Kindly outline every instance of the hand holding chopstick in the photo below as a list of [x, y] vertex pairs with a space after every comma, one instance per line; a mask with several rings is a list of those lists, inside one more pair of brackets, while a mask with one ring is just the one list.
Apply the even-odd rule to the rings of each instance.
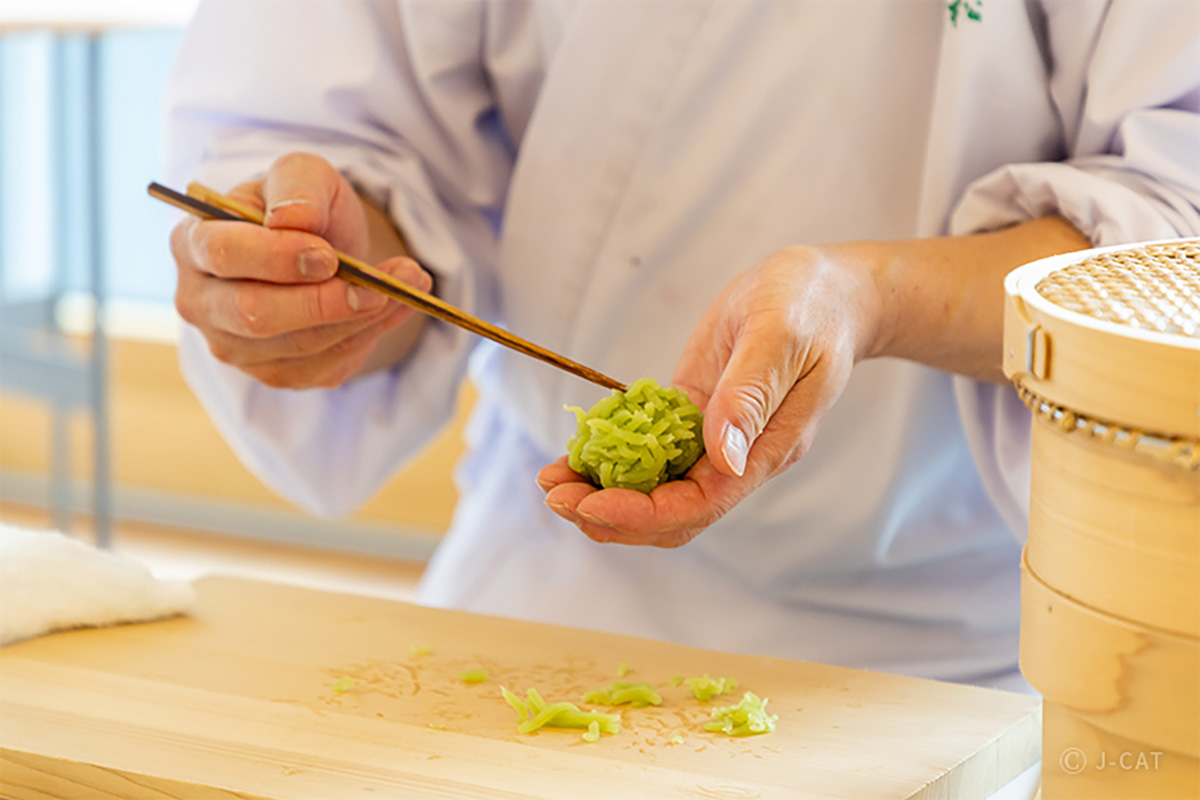
[[[512, 349], [555, 366], [599, 385], [624, 391], [626, 387], [617, 381], [554, 352], [541, 347], [451, 305], [428, 293], [412, 287], [354, 257], [338, 252], [338, 267], [336, 276], [352, 284], [383, 294], [428, 315], [490, 339]], [[258, 209], [195, 183], [189, 185], [187, 196], [156, 183], [148, 185], [148, 193], [154, 197], [203, 218], [263, 224], [263, 214]]]

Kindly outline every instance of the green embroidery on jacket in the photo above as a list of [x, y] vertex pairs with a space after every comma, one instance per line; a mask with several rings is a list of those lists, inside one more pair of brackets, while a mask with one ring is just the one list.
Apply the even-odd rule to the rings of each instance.
[[964, 11], [968, 19], [975, 21], [981, 21], [983, 0], [953, 0], [948, 5], [952, 25], [956, 28], [960, 11]]

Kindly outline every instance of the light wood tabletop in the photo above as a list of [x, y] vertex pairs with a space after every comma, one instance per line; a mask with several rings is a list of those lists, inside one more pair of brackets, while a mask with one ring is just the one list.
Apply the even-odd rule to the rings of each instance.
[[[61, 633], [0, 649], [0, 795], [9, 798], [345, 798], [361, 796], [419, 798], [843, 798], [847, 800], [985, 798], [1035, 761], [1040, 751], [1040, 702], [1034, 697], [821, 665], [714, 652], [651, 641], [229, 578], [206, 578], [197, 583], [199, 603], [194, 616], [147, 624]], [[547, 700], [581, 703], [583, 693], [615, 681], [621, 661], [632, 669], [623, 680], [651, 682], [665, 698], [661, 707], [621, 708], [623, 730], [589, 745], [575, 729], [518, 734], [515, 711], [501, 698], [500, 685], [519, 692], [536, 687]], [[768, 710], [780, 716], [775, 733], [736, 739], [702, 730], [714, 705], [737, 701], [743, 689], [770, 698]], [[705, 674], [737, 678], [738, 693], [703, 704], [670, 678]], [[488, 681], [468, 685], [459, 676], [468, 669], [486, 669]]]

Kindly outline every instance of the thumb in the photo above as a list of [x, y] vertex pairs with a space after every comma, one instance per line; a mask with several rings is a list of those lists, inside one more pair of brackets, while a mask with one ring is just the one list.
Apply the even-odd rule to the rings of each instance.
[[329, 225], [331, 209], [340, 188], [341, 176], [328, 162], [316, 155], [305, 153], [289, 153], [275, 160], [264, 178], [262, 191], [265, 208], [265, 226], [272, 228], [284, 228], [324, 235]]
[[706, 408], [704, 426], [704, 439], [709, 457], [717, 470], [728, 475], [741, 477], [744, 473], [751, 448], [798, 379], [793, 359], [787, 354], [794, 348], [789, 336], [783, 331], [760, 330], [756, 332], [745, 332], [737, 341]]

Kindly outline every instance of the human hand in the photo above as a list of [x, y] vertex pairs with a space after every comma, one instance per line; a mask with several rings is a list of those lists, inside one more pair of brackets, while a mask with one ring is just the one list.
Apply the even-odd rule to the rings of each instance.
[[849, 244], [816, 248], [794, 247], [780, 250], [730, 283], [708, 310], [686, 346], [673, 379], [705, 413], [703, 432], [707, 452], [683, 479], [662, 484], [648, 494], [626, 489], [597, 489], [568, 467], [566, 456], [542, 469], [537, 477], [549, 507], [596, 541], [676, 547], [689, 541], [769, 479], [797, 461], [810, 447], [822, 417], [844, 389], [854, 363], [874, 352], [883, 320], [883, 304], [872, 270], [877, 252], [870, 244]]
[[265, 211], [265, 226], [187, 217], [172, 230], [171, 247], [179, 271], [175, 303], [182, 318], [202, 332], [214, 356], [270, 386], [296, 389], [337, 386], [361, 369], [383, 335], [413, 318], [414, 310], [380, 295], [333, 278], [337, 269], [336, 249], [361, 258], [387, 253], [377, 267], [420, 290], [429, 290], [433, 278], [405, 255], [397, 233], [393, 247], [382, 251], [368, 221], [368, 211], [348, 181], [325, 160], [312, 154], [292, 153], [276, 159], [263, 178], [238, 185], [228, 195]]

